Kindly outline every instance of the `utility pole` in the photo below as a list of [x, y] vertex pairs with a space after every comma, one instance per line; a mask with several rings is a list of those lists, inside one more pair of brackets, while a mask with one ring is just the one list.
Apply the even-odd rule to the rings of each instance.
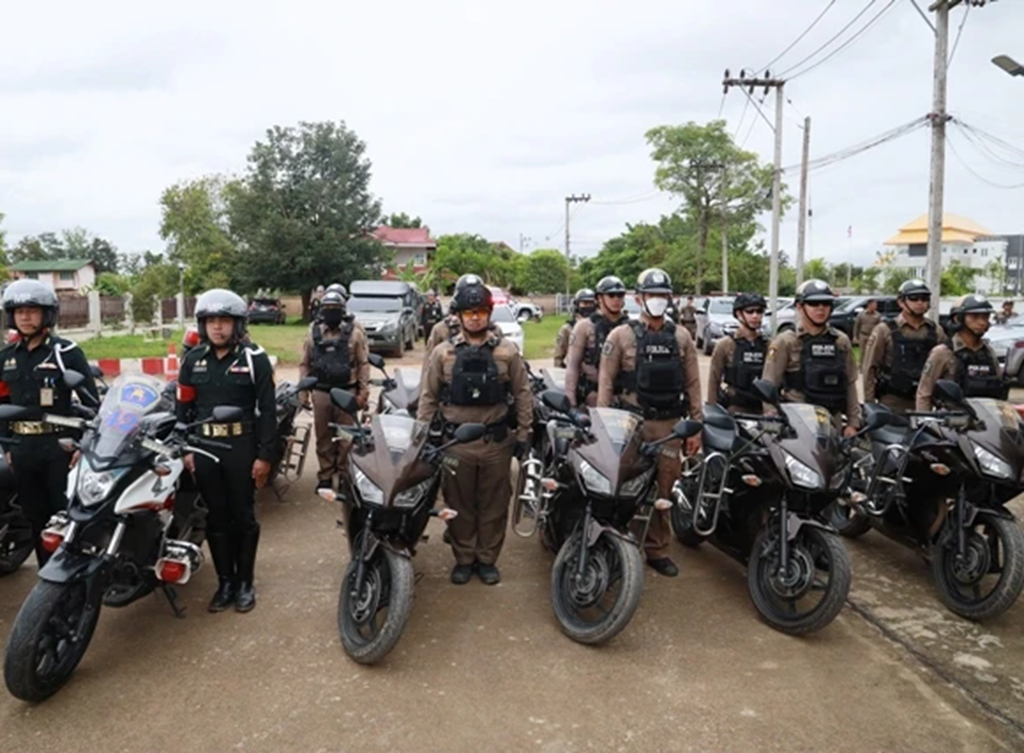
[[520, 233], [519, 236], [519, 251], [521, 254], [524, 253], [525, 244], [528, 242], [532, 242], [532, 238]]
[[772, 222], [769, 289], [769, 306], [771, 313], [770, 331], [775, 332], [777, 321], [780, 243], [781, 207], [782, 142], [783, 130], [784, 91], [785, 81], [771, 77], [770, 72], [766, 71], [763, 78], [747, 77], [745, 70], [741, 70], [738, 78], [731, 77], [726, 69], [723, 81], [724, 92], [728, 92], [730, 87], [748, 87], [751, 96], [755, 88], [763, 87], [766, 95], [773, 87], [776, 92], [775, 119], [774, 173], [772, 192]]
[[727, 165], [722, 164], [722, 177], [720, 185], [721, 198], [722, 224], [721, 230], [722, 240], [722, 292], [727, 294], [729, 291], [729, 271], [728, 248], [728, 170]]
[[571, 272], [570, 239], [570, 204], [580, 202], [589, 202], [591, 198], [591, 194], [583, 194], [579, 195], [573, 194], [565, 198], [565, 253], [567, 265], [566, 284], [566, 295], [568, 298], [571, 294], [570, 288]]
[[810, 117], [805, 117], [804, 126], [802, 159], [801, 166], [798, 228], [796, 262], [795, 270], [797, 286], [804, 281], [804, 274], [808, 196], [808, 170], [810, 143], [810, 133], [811, 121]]

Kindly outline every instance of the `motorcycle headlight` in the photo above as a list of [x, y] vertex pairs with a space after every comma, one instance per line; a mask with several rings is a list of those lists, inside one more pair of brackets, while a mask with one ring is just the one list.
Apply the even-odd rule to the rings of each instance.
[[608, 478], [599, 472], [591, 465], [586, 461], [581, 461], [580, 466], [580, 472], [585, 488], [589, 491], [593, 493], [607, 496], [611, 496], [611, 484]]
[[815, 471], [788, 453], [785, 453], [785, 463], [787, 470], [794, 485], [809, 490], [818, 490], [822, 485], [822, 480], [820, 475]]
[[632, 498], [641, 494], [647, 487], [652, 477], [656, 470], [657, 466], [653, 466], [640, 475], [624, 483], [620, 488], [620, 496], [628, 498]]
[[1003, 479], [1008, 479], [1012, 478], [1012, 470], [1010, 465], [991, 452], [978, 445], [974, 445], [973, 448], [975, 458], [984, 473], [990, 476]]
[[96, 471], [91, 468], [84, 457], [79, 461], [84, 464], [78, 478], [78, 485], [77, 490], [79, 498], [84, 506], [93, 506], [102, 502], [107, 498], [122, 475], [127, 472], [128, 468], [120, 468], [103, 471]]
[[353, 466], [353, 477], [355, 481], [355, 485], [359, 493], [362, 500], [368, 504], [383, 505], [384, 497], [383, 491], [375, 484], [357, 467]]
[[429, 478], [422, 482], [396, 495], [393, 503], [395, 507], [410, 508], [414, 507], [430, 489], [433, 479]]

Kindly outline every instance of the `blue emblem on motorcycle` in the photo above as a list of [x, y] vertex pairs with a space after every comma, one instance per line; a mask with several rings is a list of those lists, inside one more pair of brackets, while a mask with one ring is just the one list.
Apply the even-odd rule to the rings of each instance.
[[120, 402], [124, 404], [135, 406], [145, 409], [157, 402], [160, 396], [154, 389], [146, 385], [135, 383], [126, 385], [121, 389]]

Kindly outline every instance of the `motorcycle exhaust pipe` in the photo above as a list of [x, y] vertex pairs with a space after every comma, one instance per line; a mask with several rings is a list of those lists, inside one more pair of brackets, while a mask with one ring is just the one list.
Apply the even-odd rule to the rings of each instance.
[[[515, 534], [523, 538], [532, 537], [536, 532], [540, 523], [540, 515], [545, 496], [542, 483], [543, 464], [538, 458], [531, 456], [520, 462], [519, 473], [524, 475], [524, 480], [522, 484], [523, 491], [517, 498], [514, 505], [512, 520], [512, 529]], [[524, 526], [524, 518], [527, 522]]]

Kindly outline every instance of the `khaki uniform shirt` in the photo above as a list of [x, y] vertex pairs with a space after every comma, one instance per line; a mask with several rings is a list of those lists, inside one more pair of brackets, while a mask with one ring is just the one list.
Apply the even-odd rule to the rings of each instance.
[[565, 368], [566, 362], [566, 356], [568, 352], [570, 336], [573, 330], [574, 324], [567, 322], [562, 326], [557, 334], [556, 339], [554, 355], [554, 366], [557, 368]]
[[[941, 344], [933, 348], [923, 368], [916, 396], [916, 411], [929, 411], [933, 409], [932, 398], [935, 383], [941, 379], [956, 379], [958, 360], [954, 352], [969, 348], [959, 334], [955, 334], [950, 344]], [[984, 349], [988, 351], [993, 361], [997, 366], [997, 375], [1002, 376], [1002, 369], [998, 364], [998, 360], [995, 352], [987, 342], [983, 340], [978, 350]]]
[[[612, 407], [614, 399], [614, 381], [620, 371], [634, 371], [636, 367], [636, 354], [637, 344], [635, 335], [631, 326], [624, 324], [617, 327], [611, 332], [602, 349], [598, 381], [599, 385], [597, 400], [597, 405], [603, 407]], [[700, 383], [696, 349], [689, 333], [681, 326], [677, 326], [674, 330], [679, 352], [680, 366], [684, 374], [684, 388], [689, 407], [689, 417], [699, 421], [703, 420]], [[625, 392], [618, 397], [623, 402], [635, 406], [639, 405], [636, 395], [631, 392]]]
[[[595, 347], [597, 334], [594, 322], [589, 318], [581, 318], [574, 326], [569, 341], [569, 348], [566, 359], [565, 391], [569, 398], [572, 405], [576, 407], [578, 386], [584, 380], [597, 383], [599, 367], [583, 362], [586, 350]], [[624, 312], [620, 315], [622, 324], [629, 320]]]
[[[508, 419], [509, 406], [504, 400], [494, 406], [459, 406], [442, 403], [441, 398], [443, 386], [451, 384], [458, 346], [466, 342], [464, 333], [460, 333], [451, 341], [445, 341], [433, 350], [428, 357], [422, 383], [417, 415], [417, 420], [431, 422], [439, 412], [447, 423], [460, 424], [474, 422], [492, 424]], [[528, 439], [533, 419], [533, 396], [523, 358], [515, 345], [501, 336], [500, 332], [491, 329], [488, 340], [493, 346], [493, 353], [500, 381], [509, 383], [509, 393], [513, 396], [518, 420], [517, 439], [524, 441]]]
[[873, 313], [864, 310], [856, 317], [853, 330], [852, 342], [863, 349], [866, 345], [869, 338], [877, 326], [882, 320], [882, 314], [876, 311]]
[[[726, 370], [732, 366], [736, 347], [736, 342], [733, 337], [728, 335], [721, 338], [716, 342], [711, 358], [707, 394], [707, 402], [716, 405], [720, 403], [719, 389], [730, 395], [734, 392], [733, 388], [723, 383]], [[728, 409], [732, 412], [751, 412], [738, 406], [732, 406]]]
[[[349, 359], [356, 387], [355, 394], [360, 408], [364, 408], [369, 399], [370, 366], [368, 360], [369, 349], [365, 331], [359, 323], [354, 323], [349, 338]], [[301, 380], [311, 374], [313, 351], [313, 327], [320, 327], [322, 338], [327, 339], [333, 338], [335, 334], [329, 331], [326, 324], [314, 322], [303, 344], [303, 354], [299, 366], [299, 376]], [[343, 322], [343, 326], [349, 326], [349, 322]]]
[[453, 316], [449, 316], [436, 324], [432, 329], [428, 340], [425, 347], [425, 356], [428, 360], [430, 354], [436, 346], [450, 338], [453, 328], [453, 324], [457, 322], [457, 318]]
[[[887, 374], [893, 367], [893, 338], [889, 325], [876, 327], [868, 339], [862, 358], [863, 382], [863, 402], [877, 402], [882, 398], [877, 394], [880, 375]], [[915, 327], [908, 322], [901, 313], [895, 321], [902, 335], [908, 339], [927, 339], [932, 331], [929, 325], [934, 326], [938, 344], [946, 343], [947, 337], [942, 327], [925, 320], [920, 326]]]
[[[770, 345], [766, 356], [763, 378], [778, 387], [783, 400], [789, 402], [806, 402], [805, 396], [801, 392], [785, 387], [785, 374], [801, 372], [802, 339], [811, 334], [799, 323], [795, 330], [788, 330], [775, 338]], [[848, 380], [846, 417], [849, 426], [859, 429], [861, 422], [861, 413], [857, 388], [858, 373], [850, 340], [845, 334], [832, 328], [827, 329], [837, 337], [837, 349], [846, 354], [846, 372]]]

